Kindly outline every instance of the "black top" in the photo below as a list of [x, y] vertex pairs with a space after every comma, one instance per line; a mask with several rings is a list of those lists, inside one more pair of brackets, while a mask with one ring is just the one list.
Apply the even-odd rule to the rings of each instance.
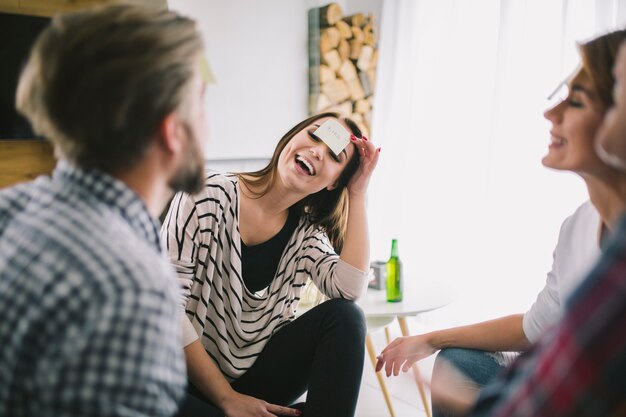
[[275, 275], [283, 252], [299, 222], [299, 217], [297, 213], [290, 209], [287, 220], [281, 230], [274, 236], [265, 242], [252, 246], [248, 246], [241, 240], [242, 256], [242, 278], [248, 290], [254, 293], [268, 287]]

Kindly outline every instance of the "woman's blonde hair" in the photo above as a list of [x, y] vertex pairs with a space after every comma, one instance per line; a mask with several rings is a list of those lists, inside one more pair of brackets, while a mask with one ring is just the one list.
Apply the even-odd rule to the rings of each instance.
[[[316, 193], [309, 195], [291, 208], [297, 210], [300, 215], [307, 215], [313, 223], [318, 225], [325, 231], [337, 253], [341, 253], [347, 222], [348, 206], [347, 185], [358, 168], [360, 157], [359, 152], [355, 152], [339, 177], [336, 188], [329, 190], [325, 188]], [[362, 134], [355, 122], [348, 118], [342, 118], [336, 113], [327, 112], [312, 116], [299, 123], [287, 132], [279, 141], [267, 166], [257, 171], [239, 173], [237, 178], [250, 190], [254, 189], [253, 196], [257, 198], [266, 194], [276, 178], [278, 160], [282, 151], [292, 138], [298, 133], [317, 120], [329, 117], [343, 120], [354, 136], [361, 138]]]

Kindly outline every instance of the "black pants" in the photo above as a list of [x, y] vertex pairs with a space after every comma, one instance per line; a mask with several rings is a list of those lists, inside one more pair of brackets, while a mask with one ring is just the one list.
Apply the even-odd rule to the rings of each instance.
[[[306, 404], [304, 406], [304, 417], [350, 417], [354, 415], [362, 376], [366, 327], [363, 313], [357, 305], [350, 301], [339, 299], [333, 299], [320, 304], [281, 329], [271, 337], [264, 349], [251, 368], [231, 385], [236, 391], [274, 404], [290, 406], [308, 389]], [[210, 417], [224, 416], [223, 412], [213, 405], [191, 385], [177, 417]]]

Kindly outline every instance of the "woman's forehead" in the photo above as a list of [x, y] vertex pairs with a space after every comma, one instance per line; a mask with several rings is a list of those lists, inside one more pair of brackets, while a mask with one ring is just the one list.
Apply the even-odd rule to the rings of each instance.
[[[341, 126], [345, 128], [349, 135], [352, 137], [353, 133], [343, 117], [335, 118], [337, 117], [328, 116], [316, 120], [310, 123], [309, 127], [317, 128], [325, 122], [329, 120], [335, 120], [339, 122]], [[353, 154], [356, 150], [356, 144], [351, 141], [345, 148], [347, 155], [349, 161]]]
[[584, 68], [580, 68], [571, 78], [568, 83], [570, 87], [576, 85], [591, 85], [591, 79], [588, 73]]
[[575, 74], [569, 82], [568, 87], [570, 92], [578, 91], [583, 93], [587, 96], [594, 101], [598, 99], [598, 92], [589, 74], [586, 70], [582, 69], [577, 73]]
[[349, 134], [353, 134], [351, 130], [346, 123], [344, 118], [337, 118], [329, 116], [328, 116], [316, 120], [312, 122], [311, 122], [310, 126], [314, 126], [318, 127], [322, 125], [324, 123], [329, 120], [335, 120], [338, 122], [347, 130]]

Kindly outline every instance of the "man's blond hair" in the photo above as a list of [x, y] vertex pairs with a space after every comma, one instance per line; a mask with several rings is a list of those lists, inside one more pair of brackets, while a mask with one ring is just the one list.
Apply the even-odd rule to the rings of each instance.
[[180, 107], [185, 97], [201, 56], [203, 45], [194, 21], [167, 10], [148, 8], [130, 4], [118, 4], [57, 16], [37, 39], [19, 81], [16, 100], [18, 110], [30, 120], [35, 131], [53, 142], [58, 156], [84, 169], [98, 168], [107, 172], [122, 171], [130, 167], [145, 154], [162, 118]]

